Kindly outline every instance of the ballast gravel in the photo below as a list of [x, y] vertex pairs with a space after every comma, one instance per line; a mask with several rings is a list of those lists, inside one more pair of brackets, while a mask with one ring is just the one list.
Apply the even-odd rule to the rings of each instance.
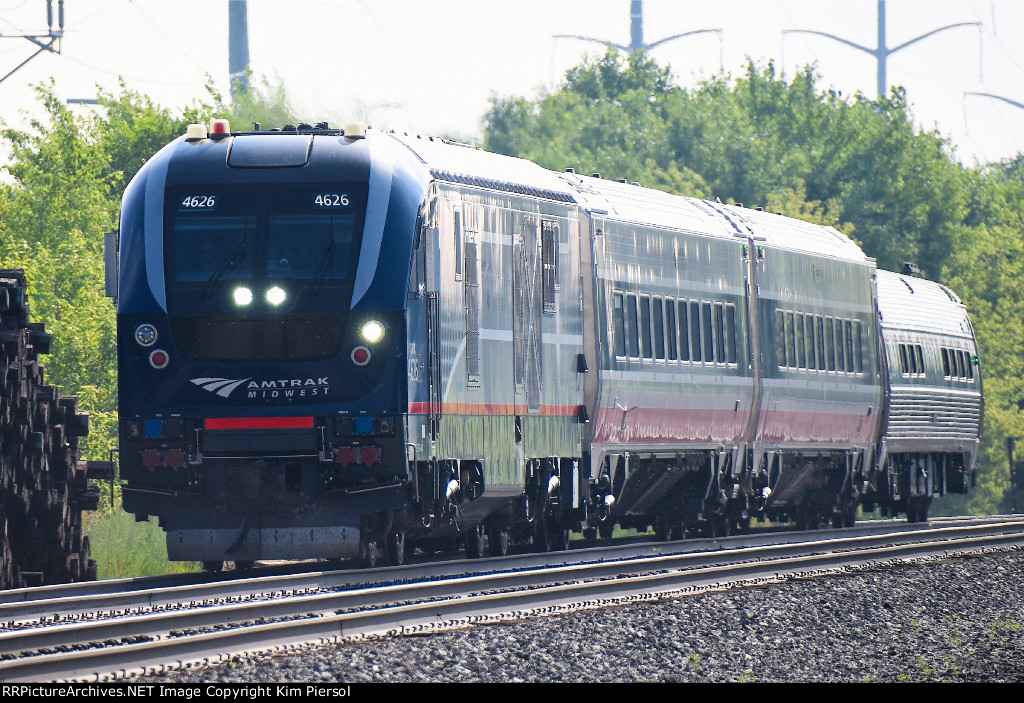
[[1024, 682], [1024, 552], [1009, 551], [827, 576], [528, 619], [512, 623], [478, 625], [426, 636], [360, 641], [270, 656], [248, 657], [216, 665], [140, 677], [137, 681], [160, 682], [698, 682]]

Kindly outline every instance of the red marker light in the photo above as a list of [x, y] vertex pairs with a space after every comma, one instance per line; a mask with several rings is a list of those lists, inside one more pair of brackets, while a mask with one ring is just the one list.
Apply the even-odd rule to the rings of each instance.
[[150, 353], [149, 360], [150, 364], [155, 368], [162, 369], [168, 365], [169, 361], [169, 356], [165, 351], [157, 349]]
[[160, 455], [156, 450], [148, 449], [143, 452], [141, 463], [147, 470], [152, 471], [158, 466], [160, 466], [162, 462]]
[[364, 366], [369, 363], [371, 356], [370, 350], [364, 346], [356, 346], [351, 353], [351, 358], [354, 364], [358, 366]]
[[211, 125], [210, 134], [211, 138], [220, 138], [230, 134], [230, 127], [228, 119], [213, 119]]

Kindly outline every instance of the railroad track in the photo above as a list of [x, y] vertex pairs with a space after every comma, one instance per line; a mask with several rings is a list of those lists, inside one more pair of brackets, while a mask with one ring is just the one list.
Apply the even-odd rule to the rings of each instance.
[[491, 560], [441, 562], [386, 570], [312, 572], [253, 576], [226, 581], [167, 584], [144, 579], [106, 584], [120, 590], [101, 592], [104, 584], [76, 584], [11, 593], [0, 604], [0, 657], [0, 681], [103, 680], [221, 660], [246, 653], [331, 643], [356, 638], [430, 633], [444, 628], [691, 593], [743, 584], [759, 584], [918, 559], [1024, 547], [1024, 518], [1008, 517], [1000, 519], [935, 521], [927, 526], [888, 522], [863, 524], [849, 530], [745, 536], [666, 543], [651, 542]]

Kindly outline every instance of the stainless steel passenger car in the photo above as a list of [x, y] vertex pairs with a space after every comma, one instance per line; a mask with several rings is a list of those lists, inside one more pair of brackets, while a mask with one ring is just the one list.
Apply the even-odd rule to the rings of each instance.
[[910, 521], [925, 521], [933, 496], [950, 492], [965, 493], [974, 479], [973, 467], [980, 436], [983, 405], [982, 382], [973, 328], [961, 299], [943, 285], [912, 276], [880, 271], [877, 275], [879, 326], [884, 347], [886, 423], [880, 436], [878, 465], [880, 472], [877, 492], [892, 509], [906, 512]]

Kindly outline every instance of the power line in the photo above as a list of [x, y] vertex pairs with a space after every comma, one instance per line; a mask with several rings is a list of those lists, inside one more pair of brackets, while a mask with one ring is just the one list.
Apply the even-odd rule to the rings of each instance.
[[53, 24], [53, 13], [52, 0], [47, 0], [47, 21], [48, 29], [46, 33], [22, 33], [11, 35], [0, 34], [0, 38], [23, 38], [39, 47], [35, 52], [0, 79], [0, 84], [45, 50], [59, 55], [61, 50], [60, 41], [64, 34], [64, 0], [58, 0], [58, 27], [55, 31]]

